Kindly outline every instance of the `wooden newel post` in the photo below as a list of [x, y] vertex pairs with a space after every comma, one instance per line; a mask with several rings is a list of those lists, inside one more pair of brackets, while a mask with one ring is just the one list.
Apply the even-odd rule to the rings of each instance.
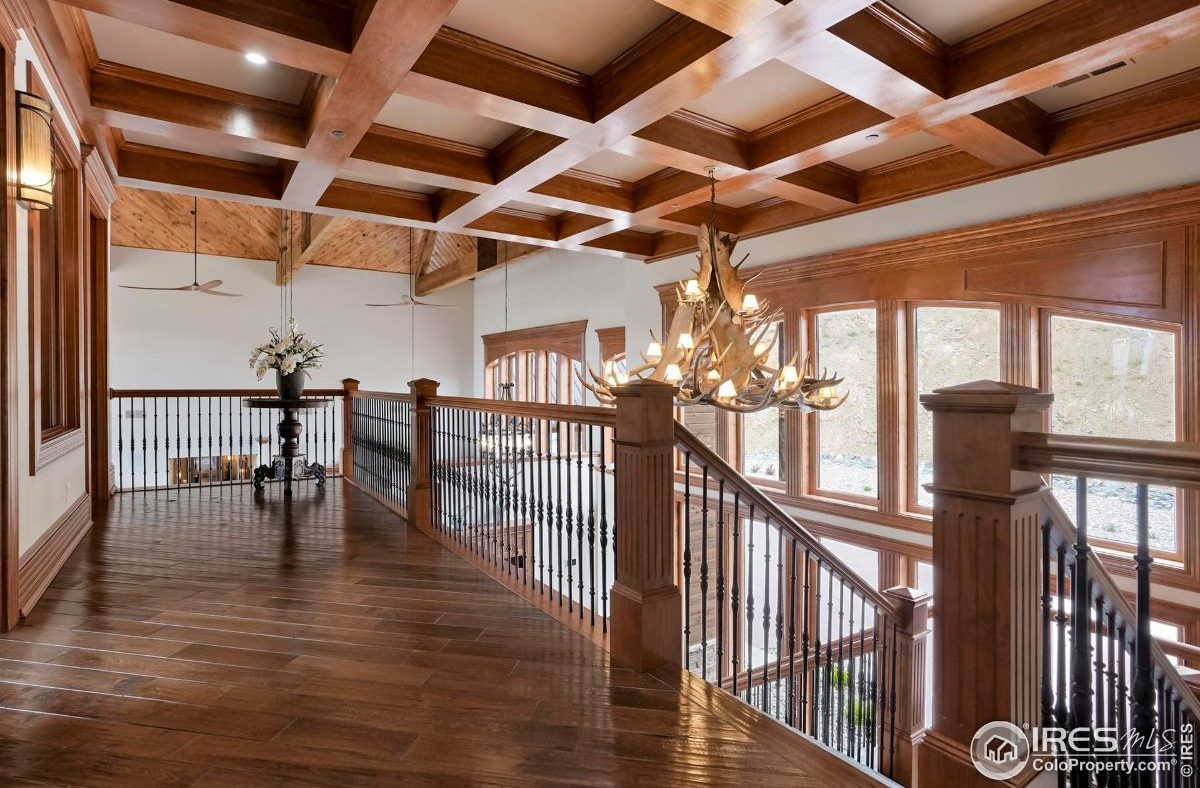
[[340, 461], [340, 469], [343, 477], [353, 480], [355, 477], [354, 473], [353, 426], [353, 392], [359, 391], [360, 381], [352, 378], [347, 378], [342, 381], [343, 392], [342, 421], [343, 446]]
[[888, 589], [882, 593], [897, 605], [898, 615], [897, 628], [894, 634], [895, 662], [895, 712], [888, 711], [884, 726], [886, 740], [890, 741], [894, 730], [894, 746], [892, 750], [891, 777], [901, 785], [912, 786], [916, 784], [918, 748], [925, 736], [925, 714], [927, 651], [929, 632], [929, 609], [932, 596], [915, 588], [901, 586]]
[[982, 380], [921, 395], [921, 404], [933, 413], [934, 481], [928, 488], [933, 494], [933, 549], [936, 632], [934, 639], [934, 721], [921, 747], [919, 780], [922, 785], [947, 786], [1054, 784], [1054, 774], [1026, 772], [1002, 784], [986, 779], [974, 766], [969, 748], [980, 726], [997, 720], [1030, 727], [1041, 724], [1040, 699], [1042, 636], [1040, 613], [1041, 589], [1041, 498], [1047, 493], [1039, 474], [1014, 470], [1018, 432], [1039, 432], [1053, 396], [1028, 387]]
[[676, 387], [652, 381], [641, 381], [614, 389], [617, 398], [615, 484], [616, 523], [615, 530], [615, 572], [611, 609], [611, 648], [615, 664], [645, 672], [665, 664], [682, 666], [682, 595], [679, 583], [679, 536], [674, 510], [674, 425], [673, 402]]
[[432, 434], [431, 399], [437, 396], [440, 382], [423, 378], [408, 382], [413, 400], [410, 445], [411, 463], [407, 513], [409, 523], [423, 529], [431, 528], [432, 482], [431, 470], [432, 456]]

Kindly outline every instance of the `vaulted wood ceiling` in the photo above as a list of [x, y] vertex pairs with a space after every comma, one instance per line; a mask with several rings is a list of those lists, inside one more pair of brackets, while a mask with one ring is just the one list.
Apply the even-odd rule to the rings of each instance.
[[[991, 0], [976, 3], [846, 0], [554, 0], [268, 0], [250, 5], [211, 0], [28, 0], [57, 64], [63, 65], [62, 87], [123, 184], [434, 230], [637, 258], [658, 258], [692, 249], [696, 225], [708, 215], [706, 166], [716, 164], [721, 229], [745, 235], [765, 233], [1200, 128], [1200, 4], [1178, 0]], [[241, 55], [258, 51], [272, 62], [249, 73]]]

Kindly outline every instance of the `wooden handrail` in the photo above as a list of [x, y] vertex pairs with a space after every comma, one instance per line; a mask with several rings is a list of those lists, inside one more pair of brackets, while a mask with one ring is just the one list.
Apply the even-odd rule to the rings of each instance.
[[768, 515], [789, 535], [796, 538], [821, 559], [822, 564], [830, 566], [848, 580], [860, 580], [855, 590], [879, 609], [894, 617], [899, 617], [900, 613], [893, 602], [861, 579], [857, 573], [838, 558], [812, 534], [755, 485], [704, 443], [682, 423], [675, 420], [675, 432], [677, 448], [689, 452], [722, 476], [728, 486], [739, 493], [742, 501], [753, 504], [756, 510]]
[[430, 406], [454, 408], [492, 413], [611, 427], [616, 425], [616, 410], [612, 408], [488, 399], [459, 397], [439, 397], [430, 398]]
[[[1117, 615], [1130, 626], [1136, 627], [1137, 614], [1104, 566], [1101, 558], [1093, 552], [1097, 559], [1089, 563], [1088, 579], [1093, 582], [1106, 602], [1116, 608]], [[1160, 642], [1152, 637], [1150, 647], [1153, 664], [1162, 672], [1165, 679], [1174, 686], [1182, 701], [1195, 717], [1200, 717], [1200, 705], [1190, 687], [1169, 660]], [[1077, 537], [1075, 526], [1051, 491], [1047, 490], [1042, 493], [1043, 512], [1052, 525], [1052, 535], [1061, 543], [1073, 546]]]
[[1037, 432], [1021, 432], [1016, 434], [1017, 448], [1016, 469], [1043, 473], [1056, 473], [1169, 486], [1200, 486], [1200, 444], [1068, 435]]
[[358, 398], [381, 399], [395, 401], [413, 402], [413, 396], [409, 393], [403, 393], [361, 390], [356, 389], [349, 392], [350, 398]]
[[[277, 394], [277, 390], [273, 388], [250, 389], [109, 389], [109, 399], [122, 398], [157, 397], [161, 398], [172, 397], [203, 397], [207, 396], [240, 397], [248, 397], [269, 396]], [[344, 390], [340, 388], [323, 388], [304, 390], [304, 396], [332, 397], [344, 395]]]
[[[1156, 637], [1155, 640], [1162, 652], [1168, 656], [1195, 663], [1200, 665], [1200, 647], [1190, 644], [1181, 642], [1170, 638], [1160, 637]], [[1187, 677], [1180, 675], [1186, 680]]]

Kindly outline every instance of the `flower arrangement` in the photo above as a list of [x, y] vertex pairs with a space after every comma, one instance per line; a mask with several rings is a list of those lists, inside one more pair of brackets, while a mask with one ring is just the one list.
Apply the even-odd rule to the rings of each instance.
[[278, 328], [269, 328], [270, 338], [268, 342], [254, 348], [250, 354], [249, 365], [255, 372], [260, 381], [269, 369], [279, 370], [283, 375], [289, 375], [298, 370], [307, 370], [319, 368], [325, 357], [323, 346], [315, 343], [298, 329], [294, 319], [289, 319], [286, 333], [282, 333]]

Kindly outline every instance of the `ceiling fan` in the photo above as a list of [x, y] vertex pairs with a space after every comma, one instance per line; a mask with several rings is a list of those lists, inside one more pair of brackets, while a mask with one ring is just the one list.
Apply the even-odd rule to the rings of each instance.
[[458, 309], [455, 305], [433, 303], [413, 298], [414, 290], [413, 254], [412, 238], [413, 230], [408, 228], [408, 237], [409, 253], [408, 257], [409, 277], [409, 293], [401, 296], [399, 301], [394, 303], [367, 303], [367, 307], [423, 307], [453, 309]]
[[365, 305], [369, 307], [406, 307], [410, 306], [421, 307], [428, 307], [450, 309], [454, 309], [459, 308], [455, 305], [443, 304], [437, 304], [414, 299], [409, 295], [402, 295], [399, 301], [394, 303], [380, 304], [369, 303]]
[[198, 278], [198, 198], [194, 197], [193, 218], [194, 243], [193, 248], [193, 283], [178, 287], [160, 287], [125, 285], [121, 285], [122, 288], [129, 289], [160, 291], [171, 291], [194, 292], [208, 295], [228, 297], [241, 297], [242, 294], [223, 292], [216, 289], [223, 284], [223, 280], [218, 279], [210, 280], [204, 283], [199, 283]]

